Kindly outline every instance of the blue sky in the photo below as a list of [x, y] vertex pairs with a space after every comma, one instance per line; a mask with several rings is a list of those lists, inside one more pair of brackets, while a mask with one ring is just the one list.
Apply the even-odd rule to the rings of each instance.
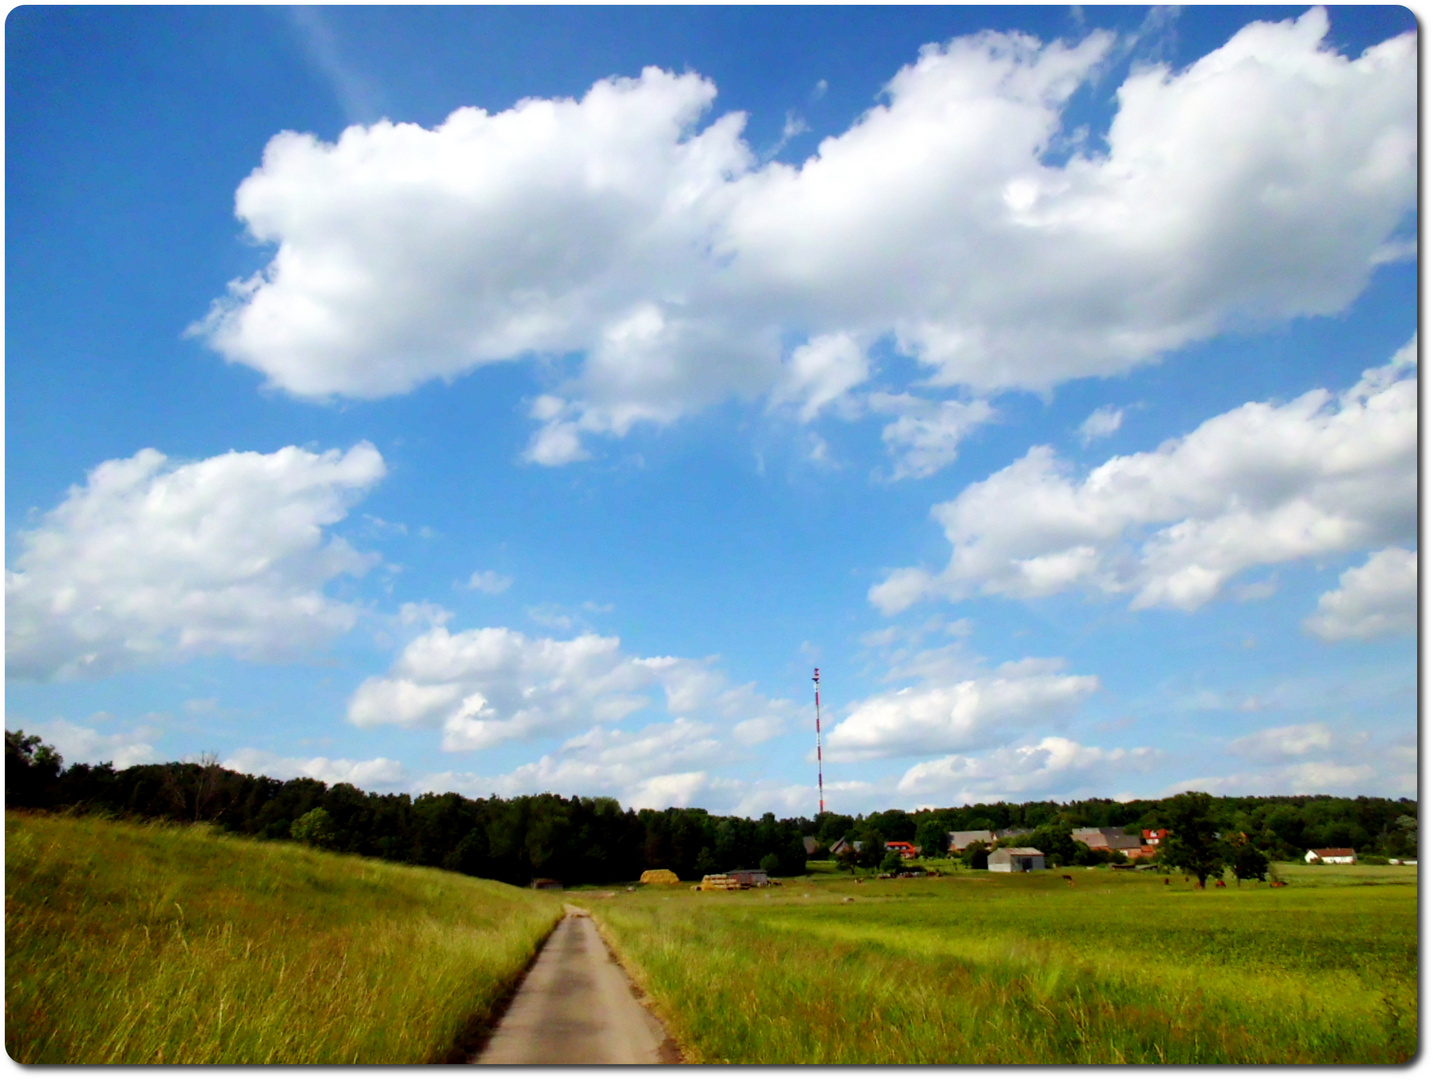
[[169, 8], [16, 8], [6, 22], [6, 724], [44, 735], [70, 759], [129, 764], [213, 753], [233, 768], [389, 790], [616, 795], [626, 804], [809, 815], [816, 805], [811, 668], [821, 665], [828, 808], [848, 812], [1002, 799], [1157, 796], [1170, 792], [1416, 794], [1416, 49], [1406, 8]]

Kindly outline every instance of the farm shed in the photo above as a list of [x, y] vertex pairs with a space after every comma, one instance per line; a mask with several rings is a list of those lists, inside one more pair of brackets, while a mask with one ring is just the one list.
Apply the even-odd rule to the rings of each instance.
[[764, 886], [768, 884], [768, 877], [767, 872], [759, 870], [733, 870], [728, 872], [726, 876], [737, 883], [741, 888]]
[[1308, 864], [1320, 863], [1327, 864], [1352, 864], [1356, 862], [1356, 854], [1353, 848], [1330, 848], [1328, 849], [1312, 849], [1307, 852], [1305, 859]]
[[1037, 849], [1026, 847], [999, 848], [989, 856], [988, 869], [993, 872], [1024, 872], [1046, 869], [1043, 853]]
[[679, 884], [679, 878], [674, 872], [668, 869], [654, 869], [644, 871], [640, 878], [640, 884]]
[[885, 843], [885, 848], [887, 852], [895, 851], [904, 858], [909, 859], [914, 859], [917, 855], [917, 850], [912, 843], [904, 841], [889, 841]]

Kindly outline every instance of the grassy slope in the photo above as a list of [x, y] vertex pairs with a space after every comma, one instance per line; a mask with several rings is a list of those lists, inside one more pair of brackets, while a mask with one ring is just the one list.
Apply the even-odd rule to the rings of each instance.
[[967, 874], [936, 881], [851, 882], [838, 876], [792, 881], [782, 889], [722, 895], [649, 889], [591, 905], [616, 947], [643, 981], [692, 1061], [781, 1063], [1382, 1062], [1407, 1060], [1417, 1049], [1417, 906], [1415, 872], [1356, 874], [1284, 874], [1296, 883], [1282, 890], [1252, 887], [1200, 890], [1150, 874], [1073, 871], [1074, 888], [1057, 873], [1022, 875]]
[[122, 824], [95, 819], [6, 814], [6, 1051], [21, 1063], [413, 1063], [442, 1058], [471, 1016], [484, 1014], [520, 971], [562, 912], [556, 898], [459, 875], [313, 851], [293, 844], [263, 844], [219, 835], [206, 828]]

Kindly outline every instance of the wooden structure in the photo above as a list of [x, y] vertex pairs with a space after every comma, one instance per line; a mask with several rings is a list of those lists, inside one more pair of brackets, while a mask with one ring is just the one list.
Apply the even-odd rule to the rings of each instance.
[[988, 869], [993, 872], [1028, 872], [1034, 870], [1044, 870], [1046, 867], [1043, 853], [1037, 849], [1026, 847], [1007, 847], [998, 849], [989, 855]]

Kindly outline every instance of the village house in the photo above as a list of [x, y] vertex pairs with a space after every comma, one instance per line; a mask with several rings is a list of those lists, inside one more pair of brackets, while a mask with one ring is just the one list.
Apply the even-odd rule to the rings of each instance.
[[851, 850], [859, 854], [862, 847], [862, 841], [848, 841], [844, 836], [830, 846], [830, 854], [834, 857], [838, 856], [844, 851]]
[[887, 852], [896, 851], [902, 858], [909, 859], [913, 859], [917, 857], [918, 851], [912, 843], [904, 841], [886, 841], [885, 848]]
[[992, 847], [996, 839], [996, 834], [989, 830], [966, 830], [947, 832], [947, 852], [963, 852], [971, 843], [980, 842]]
[[1307, 864], [1354, 864], [1356, 860], [1356, 854], [1353, 848], [1330, 848], [1328, 849], [1311, 849], [1306, 853], [1305, 860]]
[[1078, 828], [1071, 831], [1071, 836], [1075, 841], [1084, 843], [1093, 850], [1123, 851], [1127, 853], [1137, 852], [1143, 845], [1141, 838], [1127, 833], [1123, 828]]
[[1026, 872], [1045, 869], [1044, 854], [1037, 849], [1025, 847], [1009, 847], [998, 849], [989, 856], [988, 869], [993, 872]]

